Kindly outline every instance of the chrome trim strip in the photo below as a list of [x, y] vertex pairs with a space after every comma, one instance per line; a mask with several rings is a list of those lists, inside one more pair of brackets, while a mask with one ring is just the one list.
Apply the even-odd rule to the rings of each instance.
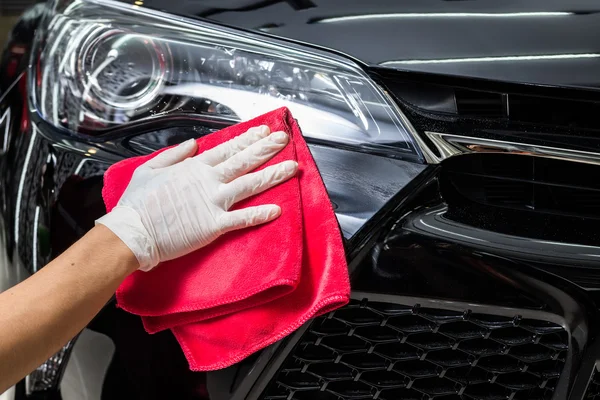
[[[591, 268], [598, 268], [600, 257], [600, 247], [596, 246], [522, 237], [492, 231], [494, 240], [490, 240], [490, 230], [475, 227], [448, 219], [445, 215], [449, 208], [445, 205], [440, 205], [433, 208], [414, 213], [407, 217], [403, 225], [404, 230], [432, 238], [439, 238], [487, 253], [524, 261], [538, 261], [566, 265], [576, 265]], [[534, 243], [536, 247], [524, 246], [524, 243]], [[598, 289], [594, 287], [584, 289]]]
[[390, 98], [388, 93], [385, 92], [387, 99], [391, 104], [395, 105], [395, 110], [399, 118], [407, 131], [412, 138], [415, 142], [418, 149], [420, 149], [424, 159], [427, 164], [434, 164], [439, 162], [436, 155], [431, 150], [427, 144], [423, 140], [418, 133], [410, 121], [402, 111], [396, 104], [394, 100]]
[[37, 272], [38, 268], [38, 262], [37, 258], [38, 252], [38, 231], [40, 211], [40, 207], [38, 204], [35, 209], [34, 220], [34, 224], [32, 228], [33, 232], [32, 245], [32, 263], [33, 273]]
[[[452, 134], [426, 131], [425, 134], [429, 140], [433, 143], [438, 154], [429, 153], [427, 158], [429, 163], [439, 163], [444, 160], [456, 155], [474, 153], [498, 153], [517, 154], [534, 156], [565, 160], [600, 165], [600, 153], [545, 146], [514, 142], [482, 138], [471, 137]], [[422, 148], [424, 153], [426, 150]]]

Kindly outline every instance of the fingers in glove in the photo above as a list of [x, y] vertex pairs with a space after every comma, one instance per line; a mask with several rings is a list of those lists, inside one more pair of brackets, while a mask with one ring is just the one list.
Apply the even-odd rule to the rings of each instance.
[[244, 175], [225, 185], [223, 189], [223, 193], [226, 199], [225, 203], [227, 208], [240, 201], [269, 189], [281, 183], [295, 175], [298, 169], [298, 162], [289, 160], [277, 164], [269, 166], [260, 171]]
[[194, 155], [197, 150], [197, 144], [195, 139], [191, 139], [161, 153], [143, 164], [143, 166], [155, 169], [167, 167], [180, 162]]
[[208, 165], [214, 166], [224, 161], [262, 139], [266, 137], [270, 134], [269, 126], [263, 125], [261, 126], [253, 127], [244, 133], [226, 142], [219, 145], [196, 156], [195, 158]]
[[221, 228], [223, 232], [241, 229], [266, 223], [275, 219], [281, 214], [281, 208], [276, 205], [262, 205], [260, 206], [250, 207], [225, 213], [221, 215], [220, 220]]
[[234, 155], [225, 161], [215, 166], [216, 171], [220, 174], [222, 182], [227, 183], [249, 172], [258, 167], [270, 159], [281, 150], [285, 147], [289, 140], [288, 136], [285, 132], [279, 131], [271, 134], [267, 137], [262, 139]]

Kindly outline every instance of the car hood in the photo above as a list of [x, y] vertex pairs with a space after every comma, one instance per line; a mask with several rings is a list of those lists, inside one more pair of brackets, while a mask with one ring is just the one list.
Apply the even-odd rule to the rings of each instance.
[[337, 0], [145, 0], [144, 6], [215, 21], [231, 26], [268, 33], [337, 50], [373, 65], [382, 65], [392, 68], [549, 85], [600, 87], [600, 3], [595, 0], [536, 0], [513, 2], [419, 0], [379, 0], [359, 1]]

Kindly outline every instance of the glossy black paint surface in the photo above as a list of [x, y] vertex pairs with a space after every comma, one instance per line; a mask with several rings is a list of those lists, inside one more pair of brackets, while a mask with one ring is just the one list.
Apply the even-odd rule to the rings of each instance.
[[[471, 220], [461, 219], [458, 209], [471, 218], [489, 212], [464, 201], [452, 200], [443, 186], [448, 163], [426, 167], [417, 164], [313, 144], [311, 150], [325, 182], [346, 240], [354, 290], [386, 296], [475, 304], [496, 311], [508, 307], [552, 314], [563, 319], [571, 334], [573, 355], [568, 373], [564, 375], [557, 398], [565, 399], [575, 380], [578, 388], [586, 385], [591, 361], [596, 357], [595, 350], [586, 350], [597, 335], [597, 294], [592, 290], [600, 287], [599, 263], [593, 261], [600, 253], [598, 243], [571, 243], [566, 240], [542, 246], [535, 230], [529, 237], [478, 226]], [[28, 112], [23, 75], [18, 82], [3, 76], [0, 80], [0, 117], [9, 107], [11, 111], [7, 152], [0, 159], [1, 214], [10, 270], [24, 269], [34, 272], [82, 236], [105, 211], [101, 197], [102, 175], [108, 166], [121, 159], [207, 133], [173, 125], [168, 132], [147, 132], [130, 141], [87, 142], [66, 137]], [[89, 327], [111, 336], [117, 346], [117, 354], [106, 381], [106, 397], [222, 399], [258, 398], [270, 376], [273, 366], [295, 339], [296, 335], [231, 368], [206, 374], [189, 372], [175, 341], [169, 333], [148, 336], [137, 319], [110, 304]], [[265, 7], [288, 7], [303, 18], [317, 8], [306, 7], [310, 2], [297, 1], [292, 4], [276, 2]], [[216, 12], [206, 17], [251, 15], [255, 10], [247, 13]], [[475, 6], [478, 2], [447, 2], [456, 9]], [[401, 3], [389, 2], [385, 10], [399, 10]], [[509, 69], [520, 76], [526, 76], [517, 64]], [[423, 10], [428, 3], [415, 3], [410, 10]], [[504, 130], [503, 135], [522, 135], [521, 130]], [[363, 51], [386, 50], [385, 42], [380, 45]], [[367, 4], [346, 6], [345, 13], [356, 7], [365, 9]], [[571, 91], [572, 96], [585, 98], [587, 92]], [[495, 81], [495, 86], [501, 90], [510, 87]], [[20, 56], [18, 64], [21, 70], [27, 65]], [[210, 2], [187, 3], [190, 8]], [[442, 127], [453, 126], [454, 121], [446, 120]], [[584, 18], [579, 13], [564, 18]], [[430, 124], [438, 120], [427, 115]], [[27, 46], [28, 40], [16, 41]], [[515, 217], [499, 214], [508, 220]], [[581, 370], [578, 363], [586, 359]], [[5, 131], [0, 121], [0, 134]]]
[[210, 0], [189, 2], [184, 0], [146, 0], [143, 5], [180, 14], [197, 16], [228, 25], [262, 32], [333, 49], [350, 55], [372, 65], [393, 61], [399, 62], [390, 66], [405, 70], [430, 72], [540, 84], [567, 85], [598, 88], [600, 82], [600, 46], [596, 39], [600, 31], [600, 4], [593, 0], [534, 0], [511, 2], [469, 1], [406, 1], [384, 0], [362, 1], [328, 0], [270, 0]]
[[[453, 304], [456, 300], [471, 304], [493, 305], [488, 310], [498, 310], [515, 306], [563, 315], [576, 343], [568, 379], [557, 389], [556, 398], [566, 399], [575, 380], [589, 339], [598, 335], [593, 321], [597, 318], [597, 301], [592, 294], [586, 293], [568, 281], [565, 271], [580, 263], [574, 257], [567, 261], [545, 256], [547, 249], [539, 247], [536, 238], [512, 237], [520, 242], [520, 247], [508, 252], [498, 246], [499, 234], [491, 230], [460, 229], [450, 218], [453, 205], [446, 203], [440, 190], [445, 166], [431, 167], [418, 186], [381, 219], [379, 232], [355, 243], [355, 248], [365, 244], [367, 249], [354, 260], [353, 289], [361, 292], [394, 295], [400, 294], [415, 298], [436, 299], [442, 303]], [[589, 366], [583, 367], [581, 375], [589, 374]], [[534, 253], [536, 257], [523, 257], [521, 253]], [[582, 397], [569, 397], [576, 400]]]

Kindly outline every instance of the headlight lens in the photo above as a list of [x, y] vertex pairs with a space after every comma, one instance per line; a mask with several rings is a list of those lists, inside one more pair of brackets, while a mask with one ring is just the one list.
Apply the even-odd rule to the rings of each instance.
[[305, 136], [330, 142], [383, 151], [399, 156], [416, 156], [416, 151], [405, 119], [387, 95], [354, 62], [333, 54], [207, 23], [179, 18], [114, 2], [75, 1], [53, 17], [39, 54], [35, 92], [36, 107], [43, 118], [54, 125], [78, 134], [99, 136], [108, 134], [116, 128], [171, 115], [197, 115], [209, 123], [232, 123], [248, 119], [282, 106], [287, 106], [298, 120]]

